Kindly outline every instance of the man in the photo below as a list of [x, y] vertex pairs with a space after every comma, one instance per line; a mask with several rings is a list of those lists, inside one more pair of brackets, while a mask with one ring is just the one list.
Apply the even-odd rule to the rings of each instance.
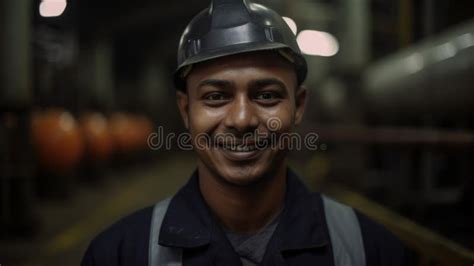
[[244, 0], [214, 0], [210, 7], [197, 15], [187, 27], [181, 39], [178, 54], [178, 68], [175, 75], [177, 102], [185, 126], [191, 134], [195, 150], [198, 155], [197, 168], [187, 184], [171, 198], [124, 218], [94, 239], [83, 258], [82, 265], [151, 265], [245, 265], [355, 265], [406, 265], [404, 249], [398, 240], [386, 230], [350, 208], [308, 190], [287, 166], [288, 140], [280, 137], [292, 132], [302, 119], [308, 92], [301, 85], [307, 75], [306, 63], [299, 49], [294, 35], [281, 17], [269, 8]]

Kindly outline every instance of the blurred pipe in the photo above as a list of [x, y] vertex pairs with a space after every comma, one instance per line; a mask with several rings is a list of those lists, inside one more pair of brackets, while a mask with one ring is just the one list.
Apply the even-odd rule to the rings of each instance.
[[31, 52], [30, 47], [32, 7], [32, 0], [4, 0], [0, 2], [0, 98], [0, 106], [5, 106], [11, 108], [25, 108], [31, 101], [32, 96], [31, 85]]
[[343, 126], [345, 125], [333, 126], [309, 125], [307, 129], [310, 132], [316, 132], [322, 141], [367, 144], [390, 145], [404, 145], [419, 146], [423, 145], [456, 147], [462, 149], [471, 149], [474, 145], [474, 132], [466, 130], [452, 130], [430, 129], [423, 129], [412, 127], [378, 127], [374, 128], [359, 126]]
[[81, 78], [80, 83], [86, 93], [86, 100], [87, 104], [100, 107], [102, 109], [109, 110], [115, 106], [115, 96], [114, 89], [115, 85], [113, 63], [114, 65], [114, 59], [112, 43], [109, 39], [98, 39], [90, 46], [82, 50], [81, 49], [80, 64], [79, 68], [81, 75], [78, 76]]
[[434, 1], [432, 0], [423, 0], [422, 4], [423, 24], [423, 36], [426, 37], [431, 36], [435, 31], [435, 24], [434, 26], [435, 20], [434, 15]]
[[413, 20], [413, 0], [399, 0], [399, 19], [398, 23], [399, 27], [399, 47], [405, 47], [413, 42], [413, 27], [414, 29]]
[[169, 88], [167, 83], [166, 68], [163, 62], [159, 62], [155, 59], [160, 57], [152, 53], [150, 54], [154, 55], [144, 62], [139, 73], [137, 90], [141, 90], [138, 97], [140, 105], [148, 114], [152, 115], [156, 118], [166, 110], [169, 97], [168, 96]]
[[369, 110], [375, 117], [393, 117], [399, 120], [409, 117], [420, 118], [424, 116], [432, 118], [448, 118], [453, 116], [464, 117], [473, 117], [472, 107], [474, 103], [474, 99], [472, 87], [474, 80], [473, 72], [474, 68], [474, 19], [444, 33], [389, 56], [369, 66], [363, 75], [364, 89], [364, 96]]
[[[0, 137], [4, 138], [1, 143], [0, 154], [2, 158], [0, 162], [0, 188], [2, 195], [2, 199], [0, 226], [0, 235], [4, 234], [11, 235], [15, 234], [30, 235], [38, 225], [35, 220], [33, 184], [33, 165], [32, 150], [29, 141], [29, 106], [32, 102], [31, 77], [31, 36], [32, 0], [1, 0], [0, 5], [0, 123]], [[10, 113], [3, 111], [15, 111]]]
[[369, 29], [371, 16], [370, 11], [369, 0], [345, 0], [341, 2], [340, 10], [341, 12], [340, 18], [341, 23], [339, 29], [340, 33], [340, 51], [337, 57], [338, 59], [338, 65], [344, 69], [357, 71], [366, 65], [370, 56], [370, 37]]

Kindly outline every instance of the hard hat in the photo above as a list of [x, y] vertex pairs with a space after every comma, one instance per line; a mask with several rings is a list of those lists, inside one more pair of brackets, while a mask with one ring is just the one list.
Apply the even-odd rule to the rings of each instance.
[[307, 72], [307, 64], [298, 46], [295, 35], [281, 16], [271, 9], [259, 4], [250, 2], [250, 0], [213, 0], [209, 8], [202, 11], [193, 18], [184, 31], [181, 37], [177, 53], [178, 67], [174, 74], [175, 86], [179, 89], [185, 89], [185, 77], [190, 70], [193, 64], [225, 56], [249, 52], [267, 50], [277, 50], [294, 65], [299, 85], [305, 80]]

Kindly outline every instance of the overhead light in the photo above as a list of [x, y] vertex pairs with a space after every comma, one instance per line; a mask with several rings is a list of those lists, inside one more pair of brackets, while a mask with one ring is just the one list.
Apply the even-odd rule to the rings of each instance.
[[462, 35], [458, 37], [457, 36], [458, 43], [460, 47], [460, 49], [464, 49], [469, 47], [474, 46], [474, 35], [471, 33], [466, 33]]
[[425, 67], [425, 63], [423, 57], [420, 53], [414, 53], [405, 59], [404, 64], [405, 62], [404, 68], [408, 73], [413, 74], [417, 72], [422, 70]]
[[294, 34], [296, 35], [297, 31], [297, 26], [294, 20], [288, 17], [282, 17], [288, 25]]
[[66, 8], [67, 4], [66, 0], [42, 0], [39, 7], [39, 12], [42, 17], [55, 17], [59, 16], [63, 13]]
[[339, 45], [337, 40], [332, 34], [325, 32], [313, 30], [303, 30], [298, 34], [297, 39], [298, 44], [300, 48], [303, 53], [309, 55], [329, 57], [335, 55], [339, 50]]
[[453, 42], [447, 42], [435, 48], [435, 57], [436, 57], [438, 61], [446, 60], [447, 59], [455, 56], [457, 52], [456, 46], [455, 46]]

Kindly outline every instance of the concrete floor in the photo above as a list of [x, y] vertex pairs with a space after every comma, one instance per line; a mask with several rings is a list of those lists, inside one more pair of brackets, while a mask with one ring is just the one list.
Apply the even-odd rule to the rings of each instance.
[[40, 234], [31, 239], [13, 239], [0, 241], [0, 265], [5, 266], [41, 265], [60, 266], [79, 265], [82, 256], [91, 239], [110, 224], [133, 211], [149, 206], [165, 197], [173, 195], [186, 181], [191, 174], [195, 166], [193, 156], [181, 153], [177, 155], [164, 156], [151, 162], [123, 170], [114, 170], [104, 176], [104, 181], [94, 186], [79, 186], [71, 198], [60, 202], [56, 201], [38, 202], [39, 219], [41, 226]]

